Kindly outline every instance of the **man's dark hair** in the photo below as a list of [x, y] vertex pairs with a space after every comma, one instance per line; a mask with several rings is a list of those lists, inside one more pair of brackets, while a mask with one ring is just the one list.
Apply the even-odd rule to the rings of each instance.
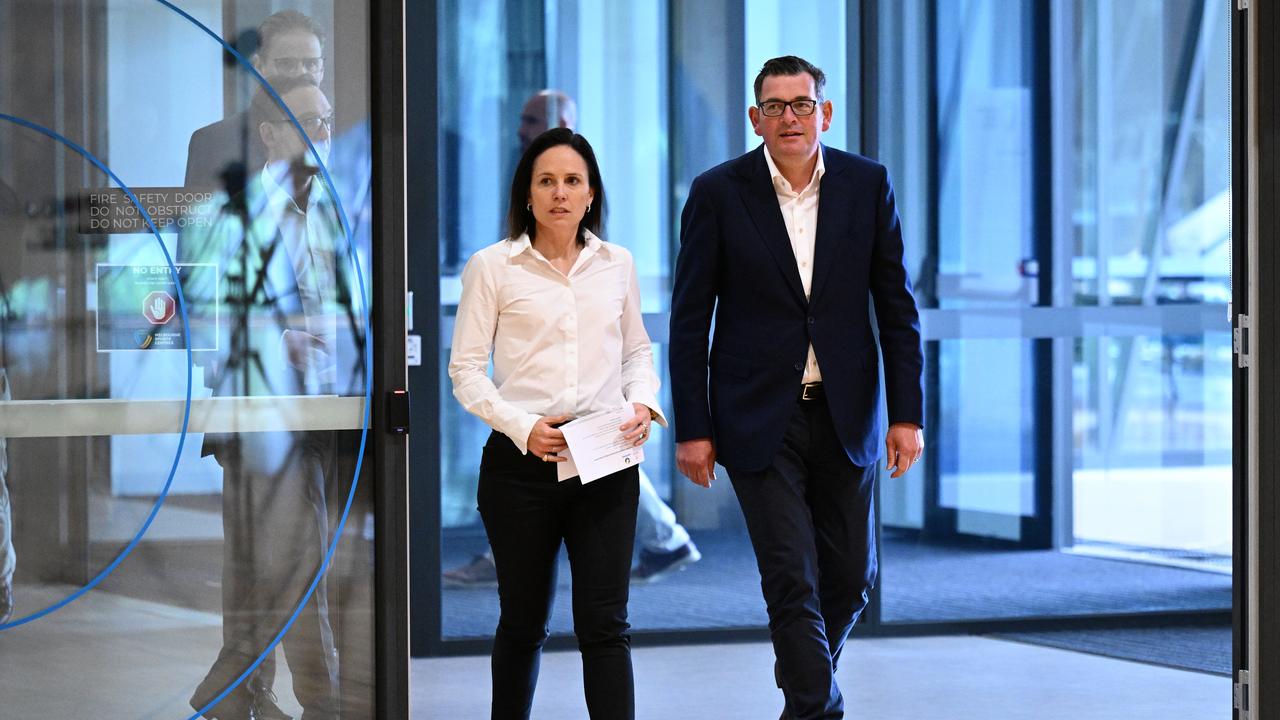
[[591, 146], [584, 137], [567, 128], [554, 128], [540, 134], [523, 153], [515, 171], [512, 181], [508, 214], [508, 239], [515, 239], [526, 232], [533, 241], [536, 231], [536, 222], [532, 213], [527, 207], [533, 175], [534, 163], [541, 154], [553, 147], [567, 144], [583, 158], [588, 170], [588, 183], [594, 194], [590, 209], [579, 223], [578, 239], [582, 242], [586, 229], [599, 236], [604, 221], [606, 206], [605, 192], [596, 158]]
[[816, 100], [822, 101], [826, 78], [822, 70], [800, 57], [788, 55], [771, 59], [765, 62], [754, 82], [754, 90], [755, 100], [758, 105], [761, 101], [761, 95], [764, 78], [771, 76], [792, 76], [807, 73], [813, 78], [815, 91], [817, 95]]
[[[252, 97], [249, 110], [249, 116], [251, 132], [256, 135], [261, 124], [265, 122], [289, 122], [289, 116], [276, 100], [267, 91], [265, 87], [259, 86]], [[287, 94], [301, 87], [318, 87], [310, 75], [304, 75], [283, 79], [270, 85], [282, 102]]]
[[290, 32], [304, 32], [309, 33], [317, 37], [322, 47], [325, 43], [325, 35], [319, 24], [308, 16], [296, 10], [289, 9], [275, 13], [267, 17], [258, 27], [259, 53], [264, 53], [275, 39]]

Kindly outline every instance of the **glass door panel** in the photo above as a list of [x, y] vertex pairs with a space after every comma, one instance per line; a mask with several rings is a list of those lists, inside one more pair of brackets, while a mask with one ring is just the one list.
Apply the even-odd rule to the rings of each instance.
[[[1214, 611], [1230, 607], [1230, 348], [1227, 317], [1230, 190], [1228, 7], [1216, 3], [1178, 2], [1037, 5], [996, 0], [884, 3], [880, 16], [880, 153], [897, 182], [926, 339], [929, 449], [921, 478], [882, 484], [884, 620], [897, 622], [1165, 611]], [[1086, 601], [1051, 590], [1059, 585], [1106, 585], [1108, 597]], [[921, 602], [933, 589], [948, 599]]]
[[116, 0], [104, 3], [20, 1], [0, 7], [0, 337], [0, 692], [12, 717], [344, 716], [369, 717], [374, 713], [372, 467], [360, 456], [369, 396], [370, 204], [369, 10], [363, 3], [304, 2], [289, 10], [263, 2]]

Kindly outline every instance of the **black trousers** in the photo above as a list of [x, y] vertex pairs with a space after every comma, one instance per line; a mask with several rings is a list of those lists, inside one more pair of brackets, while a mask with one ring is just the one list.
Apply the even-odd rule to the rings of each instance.
[[524, 456], [506, 436], [493, 432], [483, 451], [479, 480], [478, 505], [493, 553], [499, 585], [500, 613], [492, 657], [492, 720], [529, 718], [556, 585], [557, 558], [562, 541], [566, 547], [571, 568], [574, 628], [582, 658], [586, 704], [591, 717], [598, 720], [629, 720], [634, 717], [634, 692], [627, 607], [638, 498], [638, 468], [631, 468], [583, 485], [575, 478], [558, 483], [555, 465], [530, 454]]
[[[223, 643], [217, 658], [190, 701], [198, 709], [235, 681], [281, 630], [316, 575], [331, 535], [326, 482], [334, 458], [333, 432], [273, 432], [244, 434], [224, 441], [214, 455], [224, 470], [223, 507], [224, 550], [222, 579]], [[293, 691], [302, 706], [307, 720], [337, 718], [339, 659], [330, 622], [327, 577], [322, 579], [281, 643], [293, 677]], [[215, 713], [226, 718], [248, 718], [252, 693], [271, 690], [276, 670], [274, 650], [250, 677], [219, 703]]]
[[877, 573], [873, 514], [874, 468], [859, 468], [849, 460], [834, 430], [826, 400], [798, 401], [772, 465], [760, 471], [728, 470], [741, 505], [757, 559], [777, 663], [776, 673], [790, 715], [798, 720], [843, 718], [843, 698], [833, 675], [845, 640], [866, 604]]

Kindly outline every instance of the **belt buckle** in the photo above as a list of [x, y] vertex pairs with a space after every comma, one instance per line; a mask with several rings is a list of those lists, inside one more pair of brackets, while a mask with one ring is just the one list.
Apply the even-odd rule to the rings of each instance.
[[817, 399], [817, 395], [810, 395], [811, 389], [816, 391], [817, 385], [816, 383], [808, 383], [802, 385], [802, 394], [801, 399], [805, 401], [809, 401]]

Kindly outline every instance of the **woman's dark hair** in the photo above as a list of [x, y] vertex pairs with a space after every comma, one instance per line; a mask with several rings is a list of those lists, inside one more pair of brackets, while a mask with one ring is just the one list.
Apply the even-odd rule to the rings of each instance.
[[583, 136], [567, 128], [553, 128], [539, 135], [522, 154], [511, 183], [510, 201], [507, 219], [509, 239], [515, 239], [526, 232], [533, 241], [536, 231], [536, 222], [531, 211], [527, 208], [535, 161], [543, 153], [554, 146], [567, 145], [577, 152], [583, 159], [588, 169], [588, 183], [594, 194], [590, 208], [579, 223], [578, 241], [584, 240], [586, 229], [600, 236], [606, 212], [605, 191], [596, 159], [590, 144]]

